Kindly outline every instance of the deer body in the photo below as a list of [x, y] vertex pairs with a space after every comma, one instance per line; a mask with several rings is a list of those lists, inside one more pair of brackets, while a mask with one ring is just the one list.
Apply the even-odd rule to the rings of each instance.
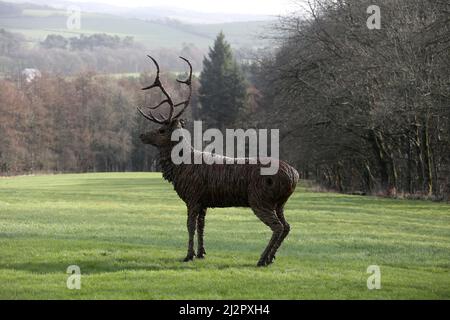
[[[262, 163], [250, 164], [250, 160], [245, 164], [183, 164], [177, 165], [173, 164], [170, 158], [170, 149], [160, 147], [160, 163], [164, 178], [173, 184], [174, 188], [178, 195], [188, 206], [197, 204], [205, 208], [242, 207], [250, 207], [253, 202], [265, 202], [276, 205], [285, 203], [294, 190], [298, 179], [298, 172], [284, 161], [279, 161], [279, 168], [277, 174], [268, 176], [261, 175], [260, 170]], [[191, 159], [195, 158], [193, 153], [200, 153], [204, 156], [212, 156], [193, 149]], [[278, 161], [274, 159], [270, 161]]]
[[[190, 74], [188, 80], [179, 82], [189, 86], [189, 99], [175, 105], [159, 80], [159, 67], [156, 61], [151, 57], [157, 68], [157, 74], [154, 84], [144, 89], [160, 88], [166, 99], [146, 113], [139, 109], [140, 113], [146, 118], [161, 125], [158, 130], [151, 131], [140, 136], [143, 143], [153, 145], [159, 149], [162, 172], [164, 178], [173, 184], [175, 190], [179, 196], [186, 204], [188, 212], [187, 223], [189, 238], [187, 255], [184, 261], [193, 260], [195, 256], [202, 259], [206, 253], [204, 248], [203, 239], [206, 213], [208, 208], [221, 207], [250, 207], [258, 218], [272, 230], [272, 236], [258, 262], [258, 266], [265, 266], [273, 262], [276, 253], [281, 244], [290, 231], [290, 227], [284, 216], [284, 205], [294, 191], [299, 178], [298, 172], [292, 167], [283, 161], [272, 159], [270, 161], [278, 161], [278, 172], [273, 175], [261, 175], [261, 167], [265, 166], [259, 161], [252, 162], [247, 159], [244, 164], [238, 163], [236, 159], [227, 158], [231, 164], [226, 162], [211, 164], [204, 163], [200, 164], [186, 164], [174, 164], [171, 158], [171, 152], [176, 143], [170, 139], [174, 131], [183, 127], [183, 122], [178, 119], [188, 106], [192, 92], [191, 83], [192, 67], [188, 60], [184, 59], [190, 66]], [[170, 106], [169, 116], [163, 119], [155, 117], [151, 112], [166, 103]], [[221, 156], [203, 153], [188, 147], [192, 161], [195, 156], [210, 157], [221, 157]], [[194, 238], [196, 230], [198, 239], [197, 254], [194, 250]], [[177, 106], [182, 106], [181, 111], [175, 112]]]

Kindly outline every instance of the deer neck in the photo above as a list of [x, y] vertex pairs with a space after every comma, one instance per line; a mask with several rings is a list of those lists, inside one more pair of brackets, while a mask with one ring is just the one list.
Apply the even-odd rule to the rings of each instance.
[[[171, 156], [172, 148], [171, 146], [167, 147], [159, 147], [159, 161], [163, 176], [164, 179], [172, 183], [175, 183], [177, 178], [185, 166], [185, 164], [175, 165], [172, 160]], [[186, 149], [193, 153], [194, 151], [190, 145]]]

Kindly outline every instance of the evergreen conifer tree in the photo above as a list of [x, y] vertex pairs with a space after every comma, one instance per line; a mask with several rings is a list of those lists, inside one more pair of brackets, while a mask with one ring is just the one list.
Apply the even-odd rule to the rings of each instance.
[[222, 31], [216, 38], [213, 49], [211, 47], [207, 58], [203, 60], [203, 70], [200, 77], [199, 99], [201, 106], [201, 116], [203, 120], [206, 120], [208, 127], [215, 127], [222, 130], [233, 125], [245, 107], [246, 95], [246, 84], [244, 76], [241, 70], [233, 56], [230, 45], [226, 41]]

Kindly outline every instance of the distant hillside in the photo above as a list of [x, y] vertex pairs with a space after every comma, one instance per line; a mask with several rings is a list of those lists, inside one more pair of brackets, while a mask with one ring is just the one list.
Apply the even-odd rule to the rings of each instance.
[[43, 6], [47, 6], [58, 9], [64, 9], [71, 5], [75, 5], [85, 12], [90, 12], [116, 15], [131, 18], [152, 19], [150, 20], [167, 18], [176, 19], [188, 23], [218, 23], [235, 22], [258, 21], [263, 21], [276, 19], [276, 17], [271, 15], [249, 14], [212, 13], [183, 9], [167, 6], [148, 6], [133, 8], [127, 7], [125, 3], [124, 6], [117, 6], [93, 1], [85, 2], [79, 2], [76, 0], [7, 0], [8, 2], [24, 4], [33, 4]]
[[0, 20], [0, 28], [24, 34], [30, 41], [35, 42], [43, 40], [49, 34], [58, 34], [68, 37], [80, 34], [106, 33], [111, 35], [130, 36], [150, 48], [173, 47], [179, 48], [184, 43], [192, 43], [201, 48], [206, 48], [211, 45], [217, 33], [223, 30], [233, 47], [261, 47], [266, 45], [265, 41], [261, 40], [260, 36], [265, 33], [265, 29], [273, 22], [267, 21], [240, 22], [216, 24], [186, 24], [173, 20], [146, 20], [134, 18], [127, 18], [111, 14], [82, 12], [80, 30], [70, 30], [66, 28], [67, 16], [67, 11], [35, 5], [20, 4], [21, 14], [3, 15]]

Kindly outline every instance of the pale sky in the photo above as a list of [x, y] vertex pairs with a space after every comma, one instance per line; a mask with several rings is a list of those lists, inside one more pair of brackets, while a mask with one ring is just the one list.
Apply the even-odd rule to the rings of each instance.
[[[125, 7], [143, 7], [160, 6], [175, 7], [183, 9], [188, 9], [193, 11], [208, 12], [231, 13], [236, 14], [240, 13], [245, 14], [251, 14], [274, 15], [284, 14], [291, 11], [293, 0], [94, 0], [93, 2], [109, 4], [111, 5]], [[77, 2], [87, 2], [87, 0], [77, 0]]]

